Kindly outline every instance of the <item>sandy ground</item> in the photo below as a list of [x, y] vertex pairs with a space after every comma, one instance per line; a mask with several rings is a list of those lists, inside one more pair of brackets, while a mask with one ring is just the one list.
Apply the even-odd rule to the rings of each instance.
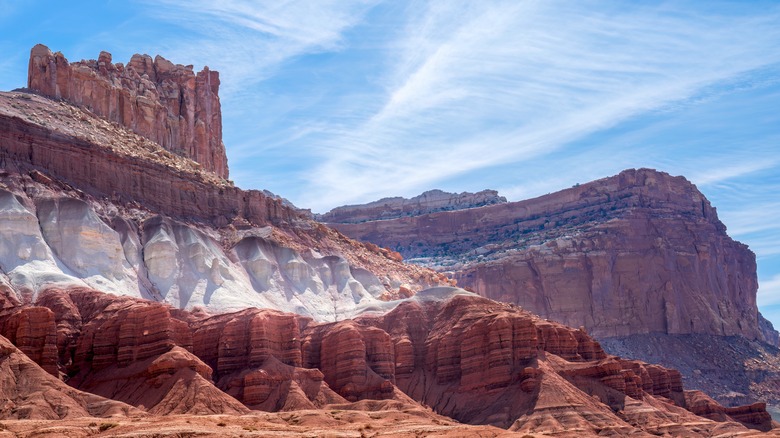
[[65, 438], [86, 437], [131, 437], [135, 438], [178, 437], [331, 437], [404, 437], [511, 437], [534, 436], [514, 433], [490, 426], [469, 426], [446, 420], [429, 412], [418, 410], [372, 412], [339, 410], [312, 410], [275, 413], [256, 412], [245, 416], [232, 416], [220, 415], [208, 416], [178, 415], [161, 417], [123, 418], [110, 419], [100, 418], [82, 418], [70, 420], [5, 420], [0, 423], [0, 438], [11, 437], [61, 437]]

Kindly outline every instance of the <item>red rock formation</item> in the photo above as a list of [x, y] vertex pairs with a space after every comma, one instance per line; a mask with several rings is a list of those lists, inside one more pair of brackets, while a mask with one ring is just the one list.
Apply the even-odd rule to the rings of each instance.
[[[679, 409], [680, 421], [696, 421], [694, 416], [688, 412], [679, 372], [654, 365], [607, 356], [596, 341], [583, 332], [541, 319], [510, 305], [496, 303], [476, 296], [456, 296], [446, 301], [427, 298], [440, 293], [433, 289], [417, 295], [422, 299], [402, 304], [384, 316], [359, 318], [358, 323], [379, 328], [389, 333], [395, 347], [396, 385], [411, 397], [433, 407], [437, 412], [470, 424], [489, 424], [530, 432], [554, 432], [577, 427], [593, 433], [605, 427], [629, 433], [637, 428], [655, 432], [656, 421], [641, 421], [632, 414], [641, 404], [647, 417], [668, 418], [670, 410]], [[350, 353], [358, 342], [352, 341], [342, 349], [342, 356], [348, 365], [339, 369], [348, 375], [359, 375], [357, 363], [361, 357]], [[766, 428], [766, 416], [721, 417], [720, 421], [741, 421], [753, 428]], [[365, 373], [372, 370], [364, 365]]]
[[172, 217], [206, 220], [221, 226], [243, 220], [256, 224], [292, 222], [301, 218], [300, 213], [282, 205], [281, 201], [267, 197], [257, 190], [244, 191], [230, 185], [217, 185], [199, 179], [194, 175], [165, 163], [139, 159], [134, 156], [114, 149], [101, 147], [94, 142], [64, 134], [52, 135], [51, 130], [16, 118], [0, 117], [0, 139], [3, 145], [0, 156], [7, 166], [11, 160], [45, 169], [51, 175], [100, 197], [107, 197], [123, 203], [138, 203], [151, 210], [164, 212]]
[[399, 394], [395, 387], [395, 367], [393, 343], [390, 337], [385, 331], [370, 327], [363, 327], [351, 321], [345, 321], [330, 325], [322, 326], [308, 332], [304, 339], [303, 349], [305, 366], [318, 368], [323, 372], [325, 380], [331, 388], [349, 401], [368, 399], [401, 399], [408, 402], [408, 398]]
[[450, 287], [426, 290], [386, 314], [333, 323], [317, 323], [296, 315], [256, 309], [218, 316], [174, 310], [158, 303], [103, 294], [89, 290], [47, 291], [38, 301], [45, 312], [54, 313], [60, 341], [49, 335], [46, 343], [61, 345], [60, 358], [69, 358], [70, 385], [140, 407], [153, 414], [239, 414], [247, 412], [245, 407], [272, 411], [322, 408], [329, 405], [349, 406], [348, 401], [366, 404], [384, 400], [406, 408], [422, 402], [442, 414], [470, 424], [490, 424], [519, 431], [554, 432], [576, 427], [592, 435], [608, 427], [625, 434], [642, 430], [654, 433], [668, 426], [672, 413], [677, 434], [693, 433], [689, 423], [708, 433], [724, 427], [731, 432], [743, 430], [734, 423], [707, 422], [684, 409], [695, 409], [716, 421], [738, 421], [751, 427], [767, 429], [767, 415], [763, 404], [731, 409], [683, 392], [679, 371], [606, 355], [597, 342], [581, 331], [543, 320], [512, 305], [497, 303]]
[[125, 67], [122, 63], [112, 64], [111, 54], [102, 51], [97, 61], [93, 60], [70, 63], [60, 52], [53, 54], [46, 46], [38, 44], [31, 51], [28, 72], [28, 88], [45, 96], [65, 100], [88, 109], [102, 118], [122, 125], [160, 145], [167, 150], [191, 159], [223, 178], [228, 178], [227, 158], [222, 140], [221, 111], [218, 90], [220, 84], [218, 73], [207, 68], [196, 74], [191, 66], [176, 65], [158, 55], [153, 59], [147, 55], [134, 55]]
[[50, 290], [41, 295], [38, 304], [52, 307], [45, 309], [56, 316], [60, 342], [53, 344], [61, 346], [60, 357], [65, 358], [70, 378], [67, 382], [73, 387], [136, 406], [153, 414], [241, 414], [249, 412], [241, 403], [214, 387], [212, 380], [212, 369], [192, 354], [192, 335], [186, 322], [173, 318], [169, 307], [162, 304], [125, 297], [112, 296], [89, 290], [72, 290], [68, 291]]
[[755, 403], [750, 405], [728, 408], [722, 406], [701, 391], [685, 391], [685, 407], [693, 413], [699, 416], [717, 421], [723, 421], [732, 420], [744, 423], [755, 424], [757, 429], [767, 431], [772, 430], [772, 418], [766, 411], [766, 405], [763, 403]]
[[29, 307], [16, 309], [6, 316], [0, 315], [0, 333], [30, 358], [39, 364], [41, 368], [55, 377], [59, 377], [56, 339], [57, 335], [54, 322], [54, 312], [44, 307]]
[[191, 161], [169, 154], [158, 146], [119, 127], [111, 125], [64, 102], [57, 103], [37, 95], [14, 93], [0, 93], [0, 163], [3, 167], [0, 178], [22, 198], [43, 195], [49, 197], [77, 197], [90, 202], [95, 210], [113, 212], [125, 217], [115, 219], [114, 223], [138, 221], [140, 215], [160, 214], [186, 223], [216, 227], [223, 236], [225, 247], [235, 245], [236, 230], [249, 230], [261, 226], [274, 225], [270, 238], [278, 245], [303, 252], [315, 249], [321, 254], [342, 256], [354, 270], [366, 269], [380, 279], [389, 299], [397, 297], [400, 285], [413, 292], [429, 285], [449, 284], [449, 279], [428, 269], [402, 263], [398, 255], [385, 249], [356, 242], [327, 227], [312, 221], [303, 213], [258, 190], [245, 191], [216, 180], [209, 174], [197, 170]]
[[329, 388], [320, 370], [302, 368], [301, 337], [299, 326], [307, 324], [309, 320], [296, 315], [266, 310], [250, 309], [236, 314], [222, 315], [192, 322], [194, 346], [194, 353], [215, 370], [215, 379], [218, 387], [252, 408], [273, 411], [299, 409], [315, 409], [330, 403], [340, 403], [346, 401]]
[[460, 285], [492, 299], [515, 303], [542, 316], [576, 327], [583, 326], [597, 337], [622, 336], [638, 333], [704, 333], [770, 341], [775, 338], [763, 330], [755, 302], [757, 289], [755, 256], [746, 246], [729, 238], [713, 207], [695, 187], [685, 179], [646, 169], [624, 171], [619, 175], [530, 200], [471, 209], [352, 224], [330, 224], [347, 235], [399, 251], [405, 258], [424, 257], [429, 266], [452, 273]]
[[122, 416], [142, 416], [142, 412], [126, 404], [74, 389], [47, 373], [6, 339], [0, 335], [0, 401], [0, 419], [60, 419], [90, 416], [97, 417]]

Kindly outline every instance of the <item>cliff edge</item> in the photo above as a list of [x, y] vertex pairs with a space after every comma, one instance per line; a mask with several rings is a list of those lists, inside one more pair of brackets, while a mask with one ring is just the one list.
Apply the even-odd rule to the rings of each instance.
[[111, 53], [101, 52], [97, 60], [85, 60], [70, 63], [61, 52], [54, 53], [46, 46], [39, 44], [31, 49], [28, 73], [28, 89], [45, 96], [64, 100], [82, 107], [109, 121], [115, 122], [160, 145], [167, 150], [193, 160], [220, 177], [228, 179], [228, 168], [225, 147], [222, 141], [221, 108], [218, 93], [220, 83], [218, 72], [206, 68], [195, 74], [192, 65], [185, 66], [172, 63], [159, 55], [153, 59], [148, 55], [134, 54], [126, 66], [121, 63], [113, 64]]

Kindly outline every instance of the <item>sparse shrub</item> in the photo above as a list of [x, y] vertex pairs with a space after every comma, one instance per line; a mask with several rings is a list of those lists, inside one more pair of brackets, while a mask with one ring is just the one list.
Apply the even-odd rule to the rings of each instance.
[[221, 427], [225, 427], [226, 425], [226, 423], [224, 422], [221, 422], [217, 423], [217, 426]]
[[97, 425], [97, 423], [96, 422], [92, 422], [87, 425], [90, 427], [96, 427]]
[[119, 425], [116, 423], [102, 423], [99, 427], [99, 431], [103, 432], [104, 431], [117, 427]]

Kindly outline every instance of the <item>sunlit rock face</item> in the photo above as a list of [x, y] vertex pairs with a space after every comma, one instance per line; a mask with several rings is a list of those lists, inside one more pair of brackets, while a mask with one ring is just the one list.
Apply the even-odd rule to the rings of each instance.
[[353, 205], [338, 207], [324, 214], [314, 215], [317, 220], [327, 223], [357, 223], [366, 221], [413, 216], [441, 211], [459, 210], [503, 203], [507, 202], [506, 198], [499, 196], [496, 190], [485, 190], [475, 193], [464, 192], [460, 193], [450, 193], [439, 190], [430, 190], [410, 199], [400, 197], [386, 198], [363, 205]]
[[[489, 424], [518, 432], [557, 434], [574, 431], [577, 436], [597, 436], [606, 429], [621, 436], [640, 435], [701, 436], [750, 434], [746, 427], [766, 431], [773, 425], [763, 403], [727, 409], [698, 391], [685, 391], [678, 370], [608, 355], [585, 331], [544, 320], [513, 305], [495, 302], [454, 287], [441, 287], [423, 290], [413, 297], [384, 303], [385, 312], [337, 322], [316, 322], [307, 317], [265, 309], [251, 309], [216, 315], [178, 310], [164, 304], [89, 290], [46, 290], [34, 304], [0, 313], [0, 335], [7, 336], [36, 363], [13, 361], [13, 348], [0, 336], [0, 367], [16, 376], [19, 369], [34, 370], [39, 365], [67, 373], [72, 387], [125, 403], [153, 414], [247, 414], [249, 409], [279, 411], [345, 408], [353, 401], [352, 409], [407, 409], [422, 405], [465, 424]], [[37, 388], [23, 379], [0, 386], [6, 399], [23, 405]], [[13, 405], [0, 405], [0, 419], [14, 415]], [[53, 379], [40, 369], [37, 379], [45, 382]], [[30, 333], [41, 333], [32, 343]], [[31, 418], [45, 414], [31, 411]], [[35, 323], [16, 324], [24, 319]]]
[[310, 250], [303, 252], [276, 244], [267, 238], [271, 228], [251, 232], [226, 249], [208, 228], [202, 229], [160, 216], [152, 216], [137, 222], [115, 215], [111, 221], [101, 217], [89, 202], [69, 197], [47, 197], [33, 200], [21, 194], [0, 189], [0, 266], [20, 299], [29, 301], [48, 288], [88, 287], [108, 293], [131, 296], [165, 302], [182, 309], [201, 307], [218, 312], [237, 310], [249, 307], [273, 308], [311, 316], [319, 320], [335, 320], [351, 317], [359, 306], [368, 306], [386, 291], [379, 279], [368, 271], [358, 268], [356, 274], [344, 258], [332, 255], [324, 256]]
[[453, 211], [422, 214], [417, 216], [350, 223], [329, 224], [347, 235], [393, 249], [417, 263], [451, 273], [460, 285], [495, 300], [515, 303], [542, 316], [576, 327], [583, 326], [599, 338], [657, 332], [673, 334], [702, 333], [726, 336], [735, 335], [774, 342], [777, 336], [762, 323], [756, 304], [757, 285], [755, 256], [745, 245], [731, 239], [708, 200], [687, 179], [648, 169], [633, 170], [531, 200]]
[[28, 88], [49, 97], [63, 99], [88, 109], [102, 118], [122, 125], [171, 151], [200, 163], [204, 168], [224, 178], [228, 177], [227, 159], [222, 141], [221, 110], [218, 92], [220, 83], [218, 73], [205, 68], [196, 74], [191, 66], [176, 65], [158, 55], [153, 59], [148, 55], [135, 54], [127, 64], [113, 64], [110, 52], [101, 52], [97, 60], [70, 62], [59, 52], [53, 53], [45, 46], [38, 44], [31, 51], [28, 73]]

